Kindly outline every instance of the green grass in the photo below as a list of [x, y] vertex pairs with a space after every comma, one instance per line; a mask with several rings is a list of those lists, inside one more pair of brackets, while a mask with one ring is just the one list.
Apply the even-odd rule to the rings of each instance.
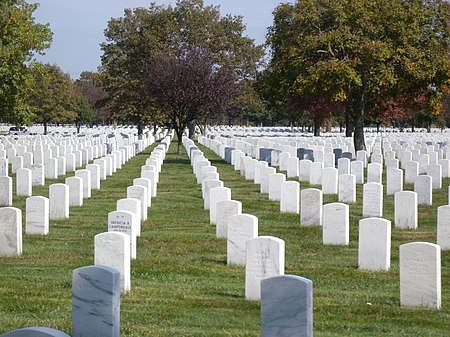
[[[197, 184], [185, 152], [176, 155], [176, 143], [172, 143], [166, 158], [158, 186], [158, 196], [152, 199], [152, 206], [137, 243], [137, 260], [132, 261], [131, 292], [121, 297], [121, 336], [259, 336], [259, 302], [244, 300], [244, 266], [226, 266], [226, 239], [215, 239], [215, 227], [209, 224], [209, 211], [204, 210], [201, 189]], [[361, 203], [362, 187], [358, 186], [357, 195], [358, 203], [350, 206], [350, 245], [346, 247], [326, 246], [322, 244], [321, 228], [299, 226], [299, 215], [280, 214], [278, 202], [269, 201], [267, 195], [259, 193], [259, 186], [247, 181], [208, 149], [200, 146], [206, 155], [217, 168], [221, 179], [232, 191], [232, 199], [242, 201], [243, 211], [259, 217], [259, 235], [273, 235], [286, 241], [286, 274], [293, 274], [312, 279], [314, 292], [314, 335], [319, 337], [354, 336], [447, 336], [450, 331], [450, 253], [442, 252], [442, 310], [399, 308], [398, 246], [413, 241], [436, 242], [436, 207], [447, 203], [447, 189], [450, 179], [444, 179], [443, 189], [433, 193], [434, 206], [419, 206], [419, 227], [416, 231], [392, 229], [391, 270], [383, 273], [364, 272], [357, 270], [357, 231], [362, 207]], [[46, 237], [23, 235], [24, 255], [16, 258], [0, 257], [0, 333], [27, 326], [50, 326], [71, 334], [71, 274], [73, 269], [93, 264], [93, 235], [107, 230], [107, 214], [115, 209], [116, 200], [126, 196], [126, 188], [140, 173], [140, 166], [144, 164], [154, 145], [132, 159], [119, 171], [102, 183], [101, 191], [93, 191], [91, 199], [85, 201], [83, 207], [70, 207], [70, 219], [50, 222], [50, 234]], [[393, 221], [393, 197], [384, 196], [384, 217]], [[48, 186], [33, 189], [33, 195], [48, 195]], [[14, 206], [24, 210], [25, 198], [14, 198]], [[324, 196], [324, 203], [337, 201], [337, 196]], [[308, 184], [301, 182], [301, 189], [308, 188]], [[46, 182], [59, 182], [63, 179]]]

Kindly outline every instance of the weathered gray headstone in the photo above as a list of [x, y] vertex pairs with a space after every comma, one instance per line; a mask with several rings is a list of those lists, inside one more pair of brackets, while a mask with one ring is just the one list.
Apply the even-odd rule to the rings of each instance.
[[28, 327], [30, 328], [25, 328], [12, 331], [0, 335], [0, 337], [70, 337], [69, 335], [65, 333], [55, 329], [46, 327]]
[[280, 336], [289, 337], [313, 337], [313, 308], [312, 281], [298, 276], [290, 275], [283, 275], [263, 279], [261, 282], [261, 337], [271, 337]]
[[0, 206], [12, 206], [12, 178], [7, 176], [0, 176]]
[[108, 266], [88, 266], [74, 270], [72, 278], [72, 337], [120, 337], [120, 272]]

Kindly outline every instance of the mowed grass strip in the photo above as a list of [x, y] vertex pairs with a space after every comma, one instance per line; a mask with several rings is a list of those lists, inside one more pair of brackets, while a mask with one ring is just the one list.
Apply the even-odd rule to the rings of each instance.
[[[443, 189], [433, 192], [433, 206], [419, 206], [419, 228], [415, 230], [402, 230], [394, 228], [394, 196], [387, 196], [384, 189], [384, 217], [392, 222], [391, 267], [390, 272], [367, 272], [358, 270], [358, 225], [362, 212], [362, 185], [357, 185], [357, 203], [350, 205], [350, 246], [326, 246], [322, 244], [322, 230], [318, 227], [301, 227], [298, 215], [279, 213], [279, 202], [269, 201], [268, 194], [259, 194], [260, 186], [246, 180], [228, 164], [206, 147], [198, 145], [206, 156], [217, 169], [225, 186], [231, 188], [232, 199], [243, 202], [242, 211], [257, 216], [259, 220], [259, 235], [272, 235], [285, 240], [286, 246], [285, 274], [294, 274], [313, 280], [314, 304], [314, 335], [331, 337], [342, 336], [433, 336], [440, 337], [450, 335], [450, 252], [442, 251], [442, 309], [438, 310], [401, 308], [399, 302], [399, 245], [414, 241], [436, 242], [436, 221], [437, 207], [448, 203], [447, 189], [450, 183], [450, 179], [443, 179]], [[326, 195], [323, 203], [337, 202], [337, 195]], [[301, 189], [321, 186], [313, 186], [300, 181]], [[413, 190], [413, 185], [405, 185], [404, 190]]]
[[[244, 266], [226, 266], [226, 239], [215, 239], [215, 227], [209, 224], [209, 211], [204, 210], [200, 187], [196, 182], [186, 153], [176, 154], [176, 142], [170, 146], [160, 177], [157, 197], [153, 198], [148, 220], [143, 224], [141, 236], [138, 240], [137, 259], [132, 262], [132, 291], [121, 298], [121, 335], [141, 337], [150, 336], [260, 336], [259, 302], [244, 300]], [[321, 228], [300, 228], [298, 215], [280, 214], [278, 202], [269, 201], [267, 195], [259, 194], [259, 186], [245, 180], [227, 164], [205, 148], [201, 147], [205, 154], [218, 169], [221, 178], [232, 191], [232, 198], [243, 202], [243, 211], [259, 217], [259, 234], [276, 236], [286, 241], [286, 274], [294, 274], [312, 279], [314, 283], [314, 336], [446, 336], [450, 328], [448, 302], [450, 298], [449, 290], [448, 253], [443, 253], [443, 309], [439, 311], [421, 309], [413, 310], [399, 308], [398, 245], [406, 242], [419, 241], [435, 242], [435, 207], [420, 207], [420, 223], [418, 231], [393, 231], [391, 272], [385, 273], [370, 273], [357, 271], [357, 225], [361, 212], [361, 202], [351, 206], [351, 244], [347, 247], [322, 246]], [[93, 263], [93, 235], [107, 230], [107, 212], [115, 210], [115, 201], [126, 196], [125, 188], [140, 174], [140, 170], [151, 151], [152, 147], [136, 157], [102, 184], [102, 189], [98, 191], [81, 207], [72, 207], [70, 220], [52, 221], [50, 233], [47, 237], [24, 236], [24, 256], [16, 258], [0, 258], [0, 332], [32, 325], [45, 325], [71, 333], [71, 275], [73, 269]], [[388, 219], [393, 218], [393, 197], [385, 198], [385, 212]], [[438, 194], [445, 194], [449, 180], [444, 180], [444, 190], [434, 193], [435, 201]], [[14, 204], [23, 207], [25, 201], [15, 197]], [[336, 196], [326, 196], [324, 202], [336, 201]], [[46, 195], [46, 188], [35, 194]], [[358, 186], [358, 201], [363, 192]], [[302, 189], [309, 186], [301, 183]]]

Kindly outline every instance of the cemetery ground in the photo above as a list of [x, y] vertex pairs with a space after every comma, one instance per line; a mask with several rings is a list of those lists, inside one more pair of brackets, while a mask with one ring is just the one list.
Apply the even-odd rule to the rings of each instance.
[[[160, 174], [157, 197], [153, 198], [151, 207], [137, 242], [137, 259], [131, 262], [131, 293], [121, 295], [121, 335], [138, 337], [157, 336], [260, 336], [259, 301], [245, 301], [244, 292], [245, 270], [243, 266], [226, 266], [226, 239], [216, 239], [215, 225], [209, 225], [209, 212], [203, 209], [201, 187], [197, 185], [186, 153], [176, 154], [176, 139], [171, 145]], [[448, 336], [450, 329], [450, 253], [442, 250], [442, 310], [400, 308], [398, 257], [400, 244], [419, 241], [436, 242], [436, 207], [448, 204], [447, 191], [450, 179], [443, 179], [443, 189], [433, 192], [433, 206], [419, 206], [419, 225], [417, 230], [401, 230], [393, 227], [393, 196], [384, 196], [383, 217], [392, 221], [391, 267], [389, 272], [366, 272], [358, 270], [358, 224], [362, 210], [362, 185], [357, 186], [357, 203], [350, 206], [350, 246], [326, 246], [322, 244], [322, 232], [320, 227], [300, 227], [299, 215], [279, 213], [279, 202], [268, 200], [267, 194], [259, 194], [259, 186], [247, 181], [211, 151], [199, 145], [205, 155], [217, 169], [226, 187], [232, 188], [232, 199], [242, 201], [242, 213], [254, 214], [259, 220], [259, 235], [271, 235], [286, 241], [285, 273], [304, 277], [313, 281], [314, 333], [315, 337], [358, 336]], [[93, 191], [91, 199], [85, 199], [83, 207], [71, 207], [69, 220], [50, 221], [50, 233], [46, 236], [23, 235], [23, 255], [19, 257], [0, 257], [0, 333], [28, 326], [49, 326], [71, 334], [71, 279], [73, 269], [94, 264], [94, 235], [107, 231], [107, 214], [115, 210], [116, 200], [126, 197], [126, 189], [140, 174], [140, 169], [156, 143], [132, 159], [112, 176], [101, 183], [101, 190]], [[63, 182], [65, 176], [55, 180], [46, 180], [46, 187], [33, 186], [33, 195], [48, 196], [48, 184]], [[13, 206], [22, 209], [24, 222], [25, 198], [14, 196]], [[324, 195], [324, 204], [337, 201], [337, 196]], [[301, 190], [311, 186], [301, 181]], [[413, 190], [412, 185], [405, 184], [404, 190]]]

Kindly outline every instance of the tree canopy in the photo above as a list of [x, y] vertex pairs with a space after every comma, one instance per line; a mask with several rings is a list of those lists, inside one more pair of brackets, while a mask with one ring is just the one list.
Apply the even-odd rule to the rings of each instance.
[[31, 94], [31, 103], [34, 107], [35, 111], [35, 120], [44, 125], [44, 134], [47, 134], [47, 127], [49, 123], [65, 123], [74, 122], [77, 116], [76, 99], [73, 83], [69, 75], [65, 73], [56, 65], [33, 63], [32, 68], [37, 85]]
[[292, 4], [280, 4], [275, 11], [273, 25], [270, 29], [267, 42], [273, 52], [266, 76], [272, 100], [281, 103], [289, 99], [303, 99], [320, 96], [322, 100], [343, 104], [349, 121], [353, 119], [354, 129], [354, 142], [356, 150], [365, 148], [363, 130], [365, 113], [376, 104], [381, 104], [400, 95], [408, 101], [412, 101], [421, 93], [426, 98], [424, 108], [430, 114], [440, 112], [440, 95], [448, 91], [450, 76], [449, 43], [449, 5], [443, 0], [300, 0]]
[[41, 53], [50, 46], [52, 35], [48, 25], [37, 24], [32, 16], [37, 7], [37, 4], [30, 4], [23, 0], [2, 0], [0, 4], [0, 112], [0, 117], [3, 121], [15, 124], [25, 124], [31, 122], [32, 118], [32, 108], [29, 103], [28, 96], [34, 84], [34, 78], [29, 67], [29, 63], [32, 59], [35, 53]]
[[102, 61], [103, 84], [114, 100], [117, 115], [133, 116], [133, 120], [140, 126], [143, 120], [156, 121], [172, 127], [172, 119], [168, 119], [156, 109], [153, 99], [147, 94], [145, 75], [154, 62], [160, 62], [161, 58], [173, 59], [183, 55], [200, 55], [215, 67], [227, 69], [238, 81], [255, 77], [259, 61], [263, 54], [262, 48], [255, 46], [253, 40], [243, 36], [244, 27], [241, 17], [228, 15], [222, 17], [217, 6], [205, 6], [202, 0], [180, 0], [173, 6], [160, 6], [152, 2], [148, 8], [126, 9], [123, 17], [111, 20], [105, 32], [107, 42], [102, 45], [103, 54]]

